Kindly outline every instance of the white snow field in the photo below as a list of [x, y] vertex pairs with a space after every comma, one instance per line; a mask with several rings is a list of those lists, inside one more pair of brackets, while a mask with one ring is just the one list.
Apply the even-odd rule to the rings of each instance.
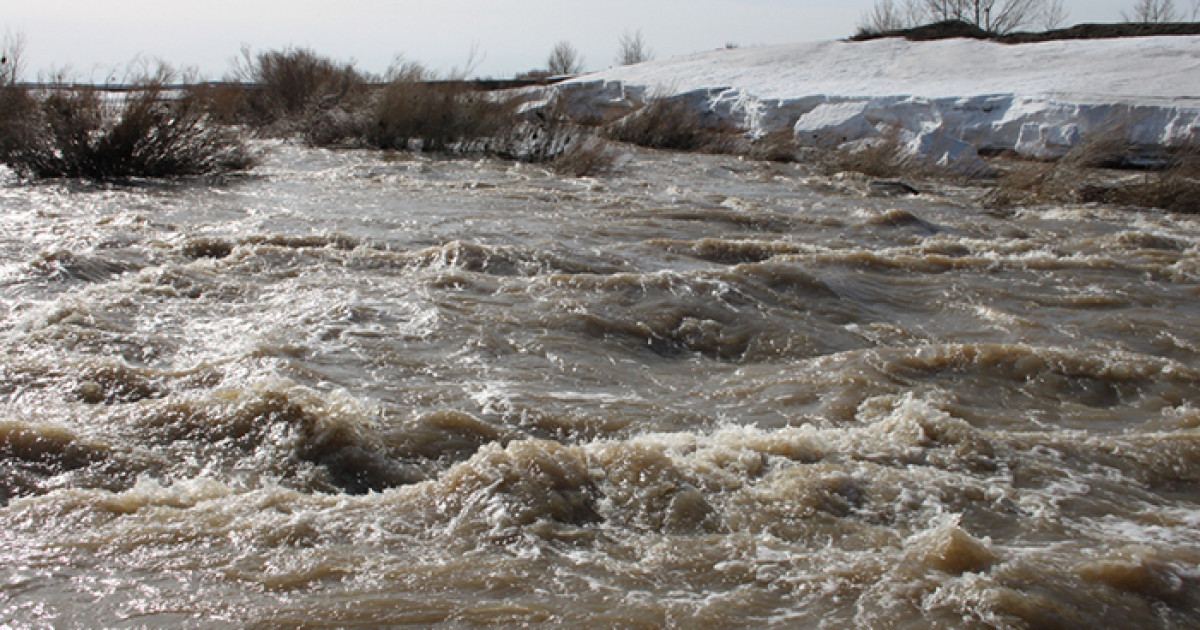
[[912, 150], [945, 163], [973, 163], [979, 151], [1009, 151], [1046, 158], [1061, 156], [1090, 133], [1117, 129], [1132, 143], [1152, 148], [1200, 138], [1200, 35], [1006, 44], [969, 39], [916, 42], [893, 38], [861, 42], [837, 41], [722, 50], [610, 69], [556, 85], [557, 98], [576, 114], [609, 115], [631, 109], [652, 95], [686, 99], [711, 118], [739, 125], [755, 136], [790, 127], [798, 141], [810, 145], [838, 145], [898, 132]]

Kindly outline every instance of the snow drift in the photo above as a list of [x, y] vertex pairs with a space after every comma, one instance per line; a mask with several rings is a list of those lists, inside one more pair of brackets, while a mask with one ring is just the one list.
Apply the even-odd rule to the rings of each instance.
[[709, 121], [735, 124], [756, 136], [788, 128], [802, 145], [833, 146], [866, 141], [886, 133], [901, 133], [911, 150], [943, 162], [964, 163], [978, 159], [976, 151], [1009, 151], [1044, 158], [1061, 156], [1092, 132], [1122, 133], [1127, 141], [1146, 150], [1200, 138], [1200, 36], [1055, 41], [1015, 45], [969, 39], [912, 42], [898, 38], [860, 42], [826, 42], [715, 51], [612, 69], [570, 80], [553, 88], [560, 107], [577, 116], [612, 118], [632, 110], [652, 96], [681, 99], [695, 106]]

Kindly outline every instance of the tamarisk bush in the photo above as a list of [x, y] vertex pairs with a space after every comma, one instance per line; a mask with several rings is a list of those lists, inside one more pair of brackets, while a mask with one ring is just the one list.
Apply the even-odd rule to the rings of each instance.
[[171, 72], [163, 68], [134, 81], [132, 87], [120, 97], [112, 98], [90, 86], [59, 86], [41, 91], [9, 82], [0, 85], [0, 161], [22, 176], [34, 178], [68, 177], [98, 180], [214, 174], [248, 168], [253, 161], [243, 143], [232, 131], [213, 122], [205, 111], [191, 98], [177, 98], [168, 91]]

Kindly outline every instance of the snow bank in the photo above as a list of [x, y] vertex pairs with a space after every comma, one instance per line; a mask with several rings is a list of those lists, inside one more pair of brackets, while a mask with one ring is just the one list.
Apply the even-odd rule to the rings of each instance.
[[1093, 131], [1118, 129], [1130, 141], [1149, 149], [1200, 136], [1200, 36], [1058, 41], [1016, 45], [964, 39], [918, 42], [890, 39], [861, 42], [827, 42], [716, 51], [607, 70], [575, 79], [555, 87], [560, 104], [576, 115], [611, 117], [630, 111], [652, 95], [688, 100], [713, 121], [733, 123], [756, 135], [789, 128], [803, 144], [826, 146], [861, 141], [886, 133], [900, 133], [913, 150], [946, 162], [976, 159], [974, 150], [1009, 151], [1040, 157], [1059, 157]]

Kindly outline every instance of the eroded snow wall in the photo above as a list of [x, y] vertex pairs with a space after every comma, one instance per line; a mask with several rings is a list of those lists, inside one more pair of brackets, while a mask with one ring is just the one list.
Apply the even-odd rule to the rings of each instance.
[[[977, 160], [977, 152], [1010, 152], [1038, 158], [1059, 158], [1092, 134], [1116, 134], [1150, 157], [1160, 148], [1200, 139], [1200, 103], [1192, 108], [1176, 104], [1074, 103], [1040, 97], [997, 95], [944, 98], [926, 98], [907, 96], [847, 97], [832, 95], [809, 95], [793, 98], [760, 99], [744, 90], [728, 88], [708, 88], [663, 96], [690, 104], [710, 125], [731, 124], [756, 137], [787, 128], [803, 146], [834, 147], [895, 133], [916, 153], [943, 163], [961, 163]], [[647, 87], [606, 80], [565, 84], [552, 89], [551, 97], [572, 116], [595, 119], [615, 119], [636, 109], [653, 95]]]

